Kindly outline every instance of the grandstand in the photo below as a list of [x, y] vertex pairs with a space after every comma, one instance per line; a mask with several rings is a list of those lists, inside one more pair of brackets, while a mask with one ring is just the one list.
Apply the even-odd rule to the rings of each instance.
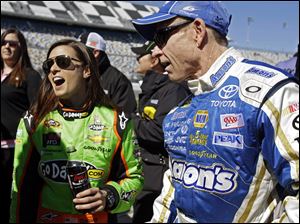
[[[130, 20], [151, 14], [159, 9], [157, 7], [144, 5], [138, 5], [122, 1], [1, 1], [1, 33], [6, 29], [13, 26], [21, 30], [24, 34], [28, 42], [29, 52], [34, 67], [42, 74], [41, 65], [45, 59], [48, 48], [54, 42], [63, 38], [77, 38], [82, 32], [91, 31], [97, 32], [102, 35], [107, 42], [107, 53], [113, 65], [125, 74], [131, 81], [136, 83], [141, 77], [133, 72], [136, 62], [135, 56], [131, 50], [131, 46], [136, 46], [144, 42], [141, 36], [135, 32]], [[250, 59], [263, 61], [273, 65], [280, 61], [285, 60], [291, 57], [293, 53], [287, 53], [248, 49], [239, 48], [245, 57]]]

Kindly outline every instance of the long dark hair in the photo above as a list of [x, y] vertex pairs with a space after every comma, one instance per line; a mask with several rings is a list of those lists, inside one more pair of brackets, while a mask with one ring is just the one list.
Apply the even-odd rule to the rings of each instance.
[[[9, 83], [17, 87], [21, 86], [22, 83], [25, 79], [25, 68], [33, 68], [28, 54], [27, 46], [25, 38], [23, 34], [18, 29], [14, 28], [9, 28], [1, 34], [1, 43], [2, 43], [7, 35], [11, 33], [16, 34], [17, 37], [19, 41], [20, 45], [19, 44], [20, 52], [19, 58], [17, 61], [11, 73], [8, 78], [8, 83]], [[5, 69], [4, 68], [4, 64], [3, 59], [1, 54], [1, 70]]]
[[[76, 55], [83, 63], [83, 65], [89, 68], [91, 73], [90, 77], [86, 79], [86, 84], [88, 92], [87, 101], [89, 103], [96, 105], [96, 104], [105, 106], [110, 108], [114, 108], [113, 104], [106, 95], [100, 83], [98, 68], [93, 54], [89, 51], [85, 45], [75, 40], [71, 39], [64, 39], [54, 43], [48, 51], [47, 55], [47, 59], [53, 49], [59, 46], [64, 46], [64, 45], [72, 47], [76, 51], [77, 55]], [[59, 98], [55, 94], [51, 84], [48, 78], [48, 73], [43, 80], [39, 90], [38, 97], [35, 103], [30, 107], [29, 112], [33, 115], [34, 119], [33, 128], [37, 127], [38, 123], [51, 111], [55, 110], [57, 107], [59, 102]]]

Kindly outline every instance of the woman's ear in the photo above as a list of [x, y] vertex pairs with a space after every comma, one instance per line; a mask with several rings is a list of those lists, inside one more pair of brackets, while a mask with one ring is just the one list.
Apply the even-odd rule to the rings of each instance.
[[85, 79], [91, 76], [90, 68], [87, 66], [86, 66], [83, 71], [83, 78], [85, 78]]

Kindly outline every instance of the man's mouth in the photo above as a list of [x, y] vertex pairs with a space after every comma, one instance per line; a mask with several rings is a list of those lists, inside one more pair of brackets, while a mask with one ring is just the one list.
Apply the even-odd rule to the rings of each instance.
[[161, 65], [165, 68], [170, 65], [170, 62], [166, 61], [167, 62], [161, 62]]
[[165, 62], [161, 62], [161, 64], [163, 67], [165, 71], [165, 73], [169, 74], [167, 73], [169, 73], [169, 69], [168, 68], [171, 64], [171, 63], [167, 61]]

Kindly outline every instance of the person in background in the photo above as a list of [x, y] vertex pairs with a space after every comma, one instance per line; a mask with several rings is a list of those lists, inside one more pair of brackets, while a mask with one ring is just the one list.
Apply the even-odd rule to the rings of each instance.
[[[42, 83], [37, 100], [30, 108], [19, 124], [16, 138], [12, 192], [11, 217], [10, 222], [15, 223], [50, 223], [105, 223], [109, 222], [114, 213], [123, 212], [129, 209], [143, 186], [142, 165], [134, 144], [134, 132], [132, 123], [123, 111], [114, 109], [110, 100], [105, 94], [101, 87], [95, 58], [85, 45], [75, 40], [65, 39], [54, 43], [50, 48], [43, 64], [43, 69], [46, 75]], [[70, 173], [66, 167], [70, 162], [83, 172], [78, 174]], [[87, 188], [79, 193], [71, 190], [70, 186], [78, 187], [84, 183]], [[67, 178], [73, 184], [69, 186]], [[84, 173], [87, 178], [83, 181]]]
[[93, 53], [98, 65], [102, 87], [103, 87], [105, 92], [109, 97], [115, 104], [126, 112], [130, 113], [135, 111], [137, 107], [134, 92], [130, 80], [121, 72], [110, 64], [110, 61], [106, 53], [106, 43], [102, 36], [94, 32], [86, 33], [81, 34], [79, 38], [81, 42], [85, 44]]
[[15, 142], [17, 127], [20, 119], [33, 101], [40, 85], [41, 77], [39, 73], [33, 69], [28, 53], [26, 41], [23, 34], [18, 30], [14, 28], [11, 28], [4, 31], [1, 35], [1, 150], [0, 154], [1, 172], [1, 188], [0, 199], [1, 203], [4, 207], [2, 214], [2, 219], [7, 224], [9, 217], [10, 193], [12, 178], [12, 172]]
[[[167, 1], [158, 12], [146, 17], [133, 20], [133, 24], [138, 32], [147, 40], [153, 40], [160, 49], [156, 55], [164, 66], [171, 80], [179, 82], [185, 79], [194, 95], [181, 106], [175, 108], [165, 117], [163, 125], [165, 147], [169, 155], [170, 169], [165, 172], [162, 193], [154, 202], [154, 213], [151, 222], [202, 223], [212, 223], [281, 222], [292, 222], [299, 223], [299, 86], [292, 75], [265, 63], [245, 59], [235, 48], [228, 48], [227, 34], [232, 17], [219, 1]], [[280, 199], [276, 187], [278, 183], [284, 190], [284, 195]], [[274, 214], [274, 209], [282, 201], [282, 212]]]
[[282, 69], [287, 72], [295, 76], [296, 77], [297, 77], [296, 74], [296, 65], [298, 57], [299, 52], [297, 52], [293, 55], [294, 56], [288, 59], [289, 60], [282, 61], [276, 64], [275, 66]]
[[164, 68], [160, 63], [159, 57], [152, 57], [152, 51], [155, 50], [155, 43], [148, 41], [144, 45], [137, 47], [131, 47], [132, 51], [137, 55], [138, 64], [135, 71], [143, 76], [143, 81], [141, 87], [142, 92], [139, 94], [138, 113], [132, 115], [135, 130], [139, 146], [141, 147], [141, 152], [144, 170], [144, 185], [143, 190], [138, 196], [134, 208], [133, 223], [143, 223], [150, 220], [153, 214], [153, 212], [151, 208], [156, 197], [158, 197], [162, 188], [162, 181], [164, 172], [168, 169], [168, 154], [164, 147], [164, 139], [162, 127], [163, 120], [170, 110], [178, 105], [182, 101], [191, 94], [186, 85], [180, 84], [170, 81], [167, 75], [163, 74]]

